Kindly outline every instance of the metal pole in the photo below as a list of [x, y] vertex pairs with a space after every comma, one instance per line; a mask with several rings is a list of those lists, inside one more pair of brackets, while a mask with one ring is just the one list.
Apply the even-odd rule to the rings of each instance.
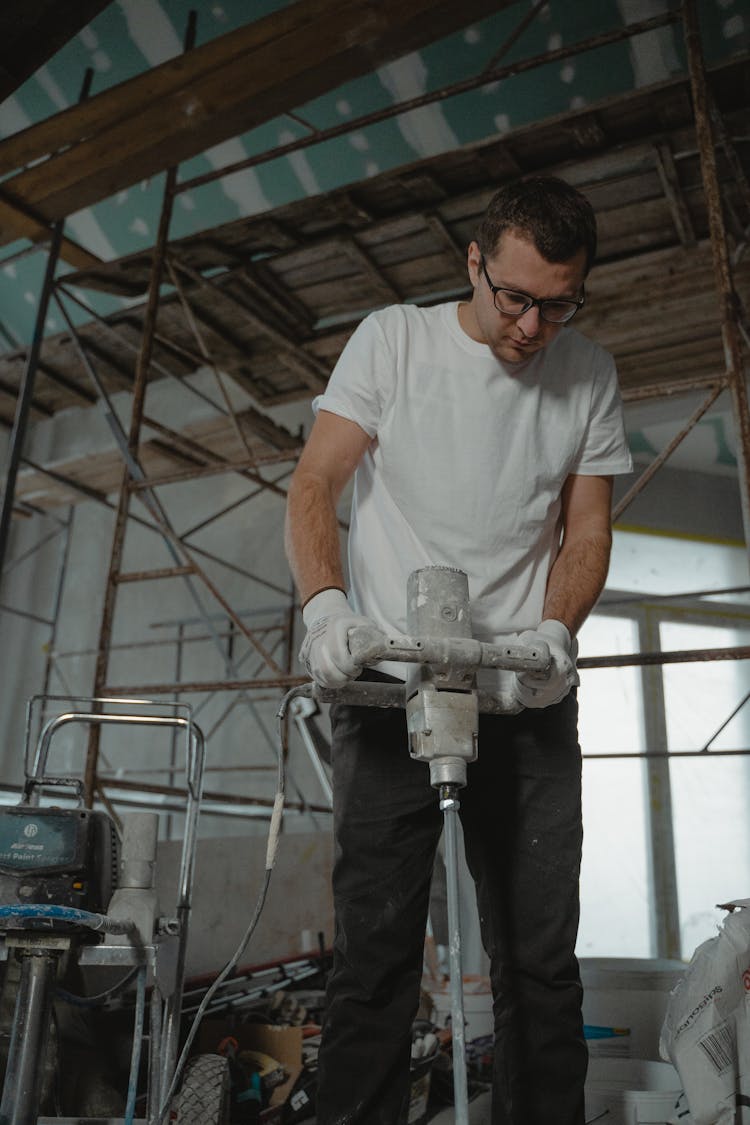
[[45, 664], [45, 670], [42, 691], [42, 695], [48, 695], [55, 655], [59, 620], [70, 554], [71, 542], [71, 532], [74, 516], [74, 508], [70, 505], [65, 526], [53, 608], [51, 629], [49, 638]]
[[459, 805], [458, 786], [446, 785], [440, 788], [440, 805], [444, 818], [445, 867], [446, 871], [451, 1007], [451, 1024], [455, 1118], [456, 1125], [468, 1125], [468, 1102], [462, 962], [460, 925], [457, 832], [457, 821]]
[[[175, 661], [175, 680], [178, 684], [182, 677], [182, 673], [184, 649], [184, 637], [185, 629], [184, 625], [180, 624], [177, 631]], [[168, 775], [168, 785], [174, 788], [176, 781], [176, 769], [178, 732], [175, 728], [172, 732], [170, 750], [170, 759]], [[166, 817], [165, 832], [165, 838], [168, 842], [172, 837], [173, 819], [171, 813]], [[180, 703], [180, 691], [175, 691], [175, 702]]]
[[193, 723], [187, 730], [186, 762], [187, 782], [187, 798], [184, 828], [184, 842], [181, 856], [177, 910], [179, 925], [179, 938], [177, 948], [174, 989], [165, 997], [164, 1018], [162, 1028], [162, 1089], [167, 1091], [172, 1080], [177, 1059], [181, 1012], [187, 948], [189, 936], [189, 923], [193, 890], [198, 823], [203, 786], [205, 758], [205, 746], [203, 734]]
[[704, 390], [708, 391], [719, 385], [723, 387], [725, 383], [725, 374], [720, 375], [713, 375], [707, 376], [703, 375], [685, 379], [678, 379], [628, 388], [622, 388], [621, 394], [623, 403], [634, 403], [657, 398], [662, 399], [677, 395], [681, 395], [693, 390]]
[[[149, 487], [142, 500], [164, 538], [168, 549], [177, 564], [184, 555], [189, 565], [161, 571], [162, 576], [184, 575], [186, 587], [207, 626], [212, 630], [210, 618], [203, 606], [189, 576], [194, 575], [201, 580], [218, 603], [224, 606], [228, 614], [251, 643], [265, 659], [273, 671], [280, 672], [279, 668], [256, 639], [254, 633], [244, 626], [204, 571], [191, 556], [191, 549], [173, 530], [157, 497]], [[125, 462], [124, 486], [128, 491], [128, 499], [121, 496], [118, 511], [118, 527], [120, 512], [124, 511], [123, 536], [129, 509], [129, 495], [132, 482], [145, 481], [145, 475], [137, 459], [137, 439], [134, 446], [132, 436], [127, 438], [104, 386], [70, 323], [72, 337], [76, 340], [82, 361], [99, 393], [105, 416]], [[110, 569], [108, 594], [114, 604], [114, 595], [109, 586], [123, 582], [120, 558], [115, 569]], [[138, 431], [142, 422], [152, 425], [141, 409]], [[101, 683], [97, 683], [97, 693], [100, 693]], [[227, 669], [231, 670], [231, 662], [227, 662]]]
[[255, 467], [256, 461], [248, 440], [241, 426], [227, 390], [222, 374], [207, 347], [196, 318], [174, 268], [171, 262], [167, 260], [167, 266], [172, 283], [176, 291], [187, 323], [198, 345], [202, 362], [211, 368], [216, 383], [223, 398], [226, 409], [234, 430], [249, 459], [251, 467]]
[[21, 949], [21, 968], [5, 1080], [0, 1108], [0, 1121], [5, 1125], [36, 1125], [43, 1086], [42, 1076], [51, 1017], [52, 993], [56, 975], [59, 951], [47, 949], [41, 950]]
[[161, 1045], [163, 1010], [163, 1003], [158, 980], [154, 984], [152, 990], [149, 1011], [149, 1059], [147, 1113], [149, 1122], [155, 1120], [165, 1092], [162, 1085], [161, 1060]]
[[685, 425], [664, 448], [612, 510], [612, 522], [615, 523], [632, 502], [643, 490], [653, 477], [695, 427], [704, 415], [723, 392], [725, 386], [722, 384], [713, 388], [706, 399], [697, 409]]
[[[177, 168], [173, 167], [167, 170], [156, 242], [154, 248], [142, 337], [136, 368], [128, 443], [129, 452], [135, 458], [138, 448], [152, 354], [169, 227], [173, 210]], [[101, 689], [107, 677], [109, 650], [112, 637], [117, 587], [116, 577], [121, 568], [130, 501], [128, 464], [124, 464], [101, 621], [92, 695], [98, 697], [102, 695]], [[84, 789], [86, 804], [91, 807], [94, 798], [101, 733], [100, 727], [94, 724], [89, 736], [84, 779]], [[185, 43], [186, 52], [194, 45], [195, 21], [191, 12]]]
[[707, 207], [715, 276], [721, 314], [721, 324], [725, 358], [727, 384], [731, 397], [737, 437], [738, 472], [745, 538], [750, 560], [750, 408], [743, 366], [738, 310], [738, 297], [734, 288], [724, 220], [708, 89], [700, 40], [700, 28], [695, 0], [683, 0], [683, 20], [693, 100], [697, 138]]
[[[0, 575], [2, 571], [8, 543], [17, 476], [31, 408], [34, 385], [39, 363], [49, 302], [55, 284], [55, 274], [61, 251], [65, 220], [61, 219], [51, 227], [51, 236], [41, 294], [32, 338], [21, 382], [11, 438], [5, 488], [0, 515]], [[79, 103], [88, 97], [94, 72], [92, 68], [86, 68], [79, 96]]]
[[64, 220], [55, 224], [48, 254], [43, 284], [32, 338], [19, 391], [10, 443], [2, 505], [0, 512], [0, 574], [2, 571], [8, 544], [17, 476], [28, 426], [35, 380], [39, 364], [39, 360], [50, 297], [54, 284], [54, 277], [60, 254], [64, 225]]
[[[671, 787], [671, 767], [668, 757], [656, 758], [647, 753], [644, 757], [643, 779], [647, 795], [646, 810], [650, 846], [649, 877], [653, 909], [650, 923], [653, 956], [678, 959], [681, 955], [680, 926]], [[646, 747], [667, 745], [667, 737], [663, 678], [660, 671], [644, 663], [640, 672], [643, 698], [645, 743]], [[658, 625], [649, 613], [639, 621], [639, 634], [642, 648], [654, 647], [658, 642]]]

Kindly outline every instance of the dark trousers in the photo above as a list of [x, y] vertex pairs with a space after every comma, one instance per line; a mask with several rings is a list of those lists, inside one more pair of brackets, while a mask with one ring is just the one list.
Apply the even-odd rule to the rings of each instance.
[[[491, 963], [495, 1032], [492, 1125], [584, 1125], [583, 1091], [587, 1061], [581, 1014], [581, 985], [574, 951], [579, 915], [578, 885], [581, 847], [581, 762], [577, 736], [577, 702], [573, 694], [557, 706], [508, 716], [481, 716], [478, 760], [468, 766], [468, 786], [459, 793], [467, 863], [476, 883], [482, 939]], [[418, 1007], [431, 876], [442, 823], [436, 791], [430, 787], [428, 766], [409, 758], [404, 711], [338, 705], [332, 708], [335, 854], [333, 880], [336, 921], [334, 956], [319, 1060], [318, 1125], [403, 1125], [408, 1103], [411, 1026]]]

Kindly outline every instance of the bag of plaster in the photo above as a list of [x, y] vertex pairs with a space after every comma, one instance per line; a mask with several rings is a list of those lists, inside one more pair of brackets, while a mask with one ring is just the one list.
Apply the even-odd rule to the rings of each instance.
[[679, 1074], [689, 1106], [690, 1120], [697, 1125], [750, 1125], [750, 899], [739, 899], [720, 907], [729, 911], [719, 928], [717, 936], [702, 943], [695, 951], [685, 974], [670, 995], [660, 1040], [660, 1052], [663, 1059], [671, 1062]]

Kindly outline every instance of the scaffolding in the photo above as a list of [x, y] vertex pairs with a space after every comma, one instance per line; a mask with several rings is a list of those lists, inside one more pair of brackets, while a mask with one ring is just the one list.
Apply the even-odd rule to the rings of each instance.
[[[197, 298], [227, 300], [237, 318], [281, 355], [297, 383], [276, 402], [323, 389], [329, 363], [290, 329], [296, 315], [309, 324], [309, 309], [266, 270], [261, 276], [269, 284], [264, 307], [244, 300], [205, 267], [194, 265], [168, 235], [176, 197], [218, 178], [513, 75], [682, 20], [700, 166], [706, 204], [725, 367], [714, 375], [647, 383], [624, 390], [626, 404], [699, 391], [704, 397], [691, 416], [617, 504], [612, 515], [617, 521], [722, 395], [730, 399], [737, 437], [738, 477], [746, 544], [750, 550], [750, 419], [741, 345], [749, 326], [733, 278], [745, 251], [750, 223], [750, 187], [710, 89], [703, 58], [695, 0], [683, 0], [682, 8], [512, 65], [499, 65], [510, 47], [543, 7], [537, 2], [482, 73], [443, 89], [306, 136], [210, 174], [179, 181], [176, 167], [166, 173], [158, 232], [152, 252], [140, 338], [92, 312], [65, 277], [55, 277], [65, 224], [59, 221], [51, 232], [37, 325], [28, 353], [11, 436], [0, 532], [0, 573], [6, 556], [12, 514], [39, 515], [39, 509], [13, 494], [21, 465], [108, 510], [114, 524], [97, 645], [83, 654], [95, 657], [91, 696], [201, 698], [200, 708], [226, 697], [208, 733], [208, 742], [240, 704], [264, 730], [257, 708], [303, 680], [294, 671], [296, 604], [290, 581], [270, 579], [194, 543], [195, 535], [259, 496], [273, 496], [282, 508], [285, 482], [301, 450], [302, 434], [286, 431], [252, 408], [237, 408], [216, 344], [227, 337]], [[35, 376], [41, 365], [46, 310], [55, 301], [86, 378], [84, 383], [59, 378], [81, 404], [98, 407], [110, 428], [120, 460], [117, 500], [113, 504], [106, 492], [29, 459], [23, 448], [33, 410]], [[193, 613], [151, 623], [160, 636], [118, 644], [115, 634], [116, 600], [125, 586], [178, 581], [184, 589]], [[154, 374], [176, 380], [186, 393], [210, 406], [221, 421], [225, 453], [146, 412], [147, 391]], [[663, 842], [653, 855], [656, 901], [676, 903], [675, 851], [671, 845], [669, 759], [674, 752], [646, 752], [653, 835]], [[99, 728], [93, 727], [87, 749], [86, 802], [112, 798], [146, 803], [158, 795], [161, 808], [178, 810], [181, 791], [171, 775], [163, 783], [117, 776], [102, 762]], [[248, 482], [251, 490], [179, 532], [158, 490], [229, 476]], [[66, 578], [73, 518], [72, 509], [39, 541], [59, 540], [59, 569], [52, 615], [36, 621], [48, 630], [44, 688], [48, 690], [54, 672], [64, 680], [64, 660], [83, 653], [58, 649], [58, 620]], [[670, 146], [658, 140], [648, 149], [683, 248], [696, 246], [696, 235]], [[580, 661], [580, 668], [749, 659], [750, 646], [683, 652], [646, 652]], [[174, 657], [172, 679], [122, 683], [112, 672], [113, 656], [166, 647]], [[347, 254], [385, 300], [404, 299], [361, 237], [352, 234], [342, 242]], [[126, 533], [135, 524], [164, 546], [170, 565], [126, 569]], [[208, 786], [206, 803], [226, 815], [269, 815], [273, 798], [215, 790]], [[216, 568], [274, 595], [275, 603], [263, 613], [235, 606], [214, 574]], [[89, 312], [106, 334], [116, 337], [121, 359], [108, 355], [106, 376], [100, 370], [102, 357], [70, 315], [74, 305]], [[731, 210], [735, 251], [731, 252], [716, 152], [736, 171], [736, 191], [746, 210], [745, 218]], [[424, 222], [455, 272], [465, 268], [458, 240], [433, 207]], [[186, 654], [197, 644], [212, 646], [222, 668], [222, 674], [199, 679], [185, 674]], [[331, 811], [328, 800], [312, 797], [293, 781], [288, 807], [318, 823]], [[658, 925], [658, 953], [672, 957], [678, 945], [677, 920], [667, 905]], [[182, 331], [168, 333], [160, 322], [165, 287], [170, 289], [172, 326], [181, 317]], [[128, 424], [121, 422], [112, 396], [120, 389], [131, 395]], [[185, 372], [202, 369], [211, 380], [212, 394], [186, 380]], [[220, 767], [248, 778], [267, 767], [241, 762]], [[278, 224], [271, 234], [278, 248], [289, 248], [289, 234]], [[35, 618], [31, 611], [0, 604], [0, 612]], [[134, 379], [120, 353], [135, 354]], [[154, 436], [146, 465], [144, 428]], [[158, 352], [181, 365], [179, 378]], [[276, 752], [273, 738], [265, 731], [268, 754]], [[190, 48], [194, 27], [187, 30], [186, 49]]]

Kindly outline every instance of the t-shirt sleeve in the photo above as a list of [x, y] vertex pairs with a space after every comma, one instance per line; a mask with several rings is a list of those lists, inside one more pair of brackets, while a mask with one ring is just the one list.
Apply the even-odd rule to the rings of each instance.
[[388, 344], [388, 335], [382, 322], [383, 313], [368, 315], [357, 327], [341, 353], [324, 392], [313, 400], [312, 407], [315, 414], [320, 410], [328, 411], [356, 423], [372, 438], [376, 436], [382, 412], [393, 378], [393, 361]]
[[624, 427], [623, 411], [614, 361], [611, 355], [602, 349], [597, 357], [596, 373], [593, 385], [588, 422], [578, 456], [571, 468], [572, 473], [584, 475], [612, 475], [628, 473], [633, 467]]

